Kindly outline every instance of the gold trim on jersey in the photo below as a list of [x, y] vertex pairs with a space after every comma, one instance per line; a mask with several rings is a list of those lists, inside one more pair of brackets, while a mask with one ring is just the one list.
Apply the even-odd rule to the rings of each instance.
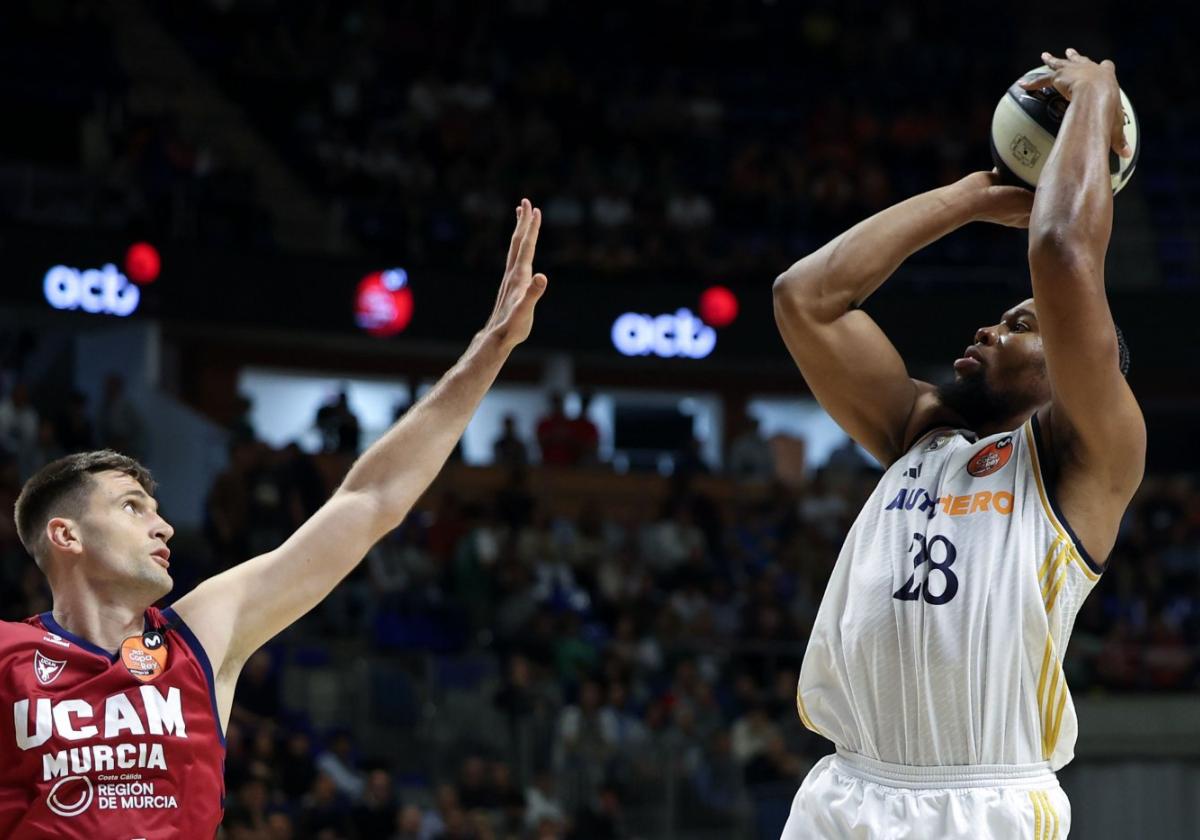
[[1056, 515], [1050, 503], [1044, 483], [1031, 419], [1024, 424], [1025, 439], [1033, 468], [1033, 473], [1043, 511], [1060, 539], [1066, 542], [1069, 547], [1069, 555], [1092, 583], [1098, 581], [1100, 576], [1089, 567], [1079, 552], [1071, 538]]
[[1069, 694], [1061, 663], [1055, 651], [1052, 637], [1048, 633], [1038, 682], [1037, 699], [1042, 731], [1043, 760], [1050, 760], [1056, 747], [1065, 707]]
[[1071, 542], [1060, 535], [1053, 542], [1038, 573], [1042, 597], [1047, 615], [1052, 611], [1059, 593], [1066, 581], [1069, 572], [1067, 568], [1072, 559], [1072, 555], [1075, 550]]
[[1048, 794], [1044, 791], [1030, 791], [1029, 795], [1034, 811], [1034, 840], [1058, 840], [1059, 834], [1059, 820], [1056, 810], [1051, 802]]
[[819, 735], [822, 735], [812, 722], [808, 715], [802, 699], [800, 690], [797, 687], [796, 700], [797, 710], [800, 718], [804, 726], [811, 731]]

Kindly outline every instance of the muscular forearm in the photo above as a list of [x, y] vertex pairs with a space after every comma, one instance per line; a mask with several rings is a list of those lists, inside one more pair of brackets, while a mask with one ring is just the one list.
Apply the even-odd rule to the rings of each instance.
[[912, 254], [974, 219], [977, 207], [976, 192], [961, 181], [910, 198], [871, 216], [796, 263], [776, 280], [776, 294], [794, 305], [817, 310], [824, 321], [838, 317], [864, 301]]
[[1076, 91], [1040, 177], [1030, 222], [1030, 252], [1035, 253], [1048, 251], [1062, 252], [1074, 258], [1089, 255], [1104, 255], [1111, 232], [1113, 199], [1109, 167], [1110, 145], [1110, 127], [1120, 103], [1115, 90], [1111, 86], [1097, 85]]
[[511, 351], [501, 336], [486, 330], [477, 335], [461, 358], [416, 405], [358, 459], [344, 480], [339, 492], [362, 492], [370, 495], [375, 502], [381, 529], [384, 533], [397, 525], [442, 468], [486, 392], [491, 386]]

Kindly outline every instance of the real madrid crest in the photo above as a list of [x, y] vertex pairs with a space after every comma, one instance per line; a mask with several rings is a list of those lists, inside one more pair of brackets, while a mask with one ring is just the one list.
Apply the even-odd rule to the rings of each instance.
[[952, 434], [944, 434], [935, 437], [922, 451], [926, 453], [936, 451], [946, 445], [955, 436]]

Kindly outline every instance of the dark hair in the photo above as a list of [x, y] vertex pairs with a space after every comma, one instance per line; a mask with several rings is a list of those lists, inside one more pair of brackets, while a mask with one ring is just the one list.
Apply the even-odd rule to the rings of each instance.
[[1114, 325], [1118, 344], [1119, 358], [1119, 369], [1123, 376], [1127, 376], [1130, 366], [1130, 354], [1127, 342], [1121, 329]]
[[67, 455], [44, 466], [25, 483], [16, 502], [14, 513], [19, 537], [26, 550], [41, 564], [38, 549], [44, 525], [52, 516], [60, 512], [77, 515], [91, 485], [91, 474], [106, 471], [118, 471], [135, 479], [149, 495], [154, 493], [155, 483], [148, 469], [135, 460], [108, 449]]

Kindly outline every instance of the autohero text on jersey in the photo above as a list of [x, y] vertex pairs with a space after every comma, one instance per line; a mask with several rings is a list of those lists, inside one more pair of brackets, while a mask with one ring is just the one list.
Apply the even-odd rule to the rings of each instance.
[[901, 488], [896, 496], [885, 506], [884, 510], [915, 510], [926, 513], [931, 520], [937, 514], [939, 505], [944, 516], [961, 516], [979, 513], [993, 513], [1005, 516], [1012, 515], [1014, 497], [1012, 493], [1005, 491], [982, 491], [965, 495], [948, 495], [936, 497], [924, 488]]

